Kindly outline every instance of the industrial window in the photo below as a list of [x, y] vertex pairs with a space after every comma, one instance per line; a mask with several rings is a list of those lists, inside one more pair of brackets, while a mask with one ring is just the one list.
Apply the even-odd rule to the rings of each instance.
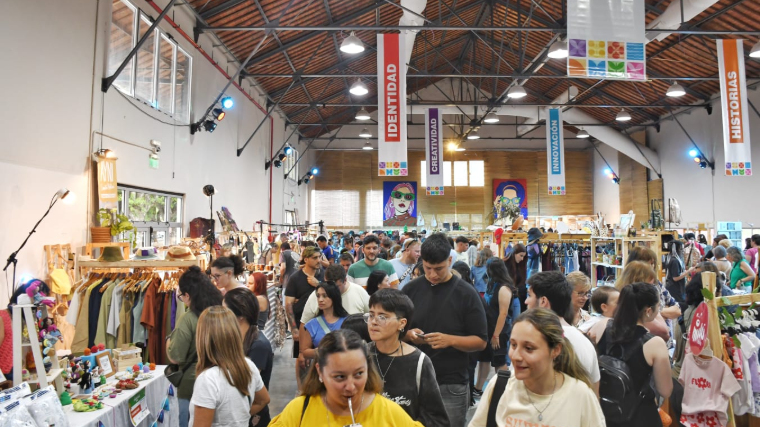
[[[183, 209], [184, 195], [163, 192], [119, 185], [118, 190], [118, 213], [127, 216], [136, 228], [135, 247], [152, 246], [168, 246], [181, 243], [183, 236]], [[121, 236], [122, 239], [129, 236]]]
[[[443, 161], [444, 171], [444, 187], [452, 186], [452, 165], [450, 161]], [[420, 179], [421, 187], [427, 187], [426, 182], [426, 161], [422, 160], [421, 163], [421, 177]]]
[[[174, 41], [170, 35], [157, 28], [147, 38], [137, 53], [114, 81], [114, 86], [122, 92], [140, 100], [184, 123], [189, 122], [190, 112], [192, 58]], [[151, 17], [139, 10], [126, 0], [113, 0], [112, 19], [108, 63], [108, 76], [112, 75], [137, 43], [147, 32], [153, 21]]]
[[[448, 161], [444, 161], [444, 187], [451, 186], [453, 181], [454, 186], [483, 187], [485, 179], [484, 168], [484, 161], [479, 160], [473, 161], [455, 161], [453, 164], [453, 175], [452, 172], [452, 162]], [[421, 172], [420, 183], [421, 187], [426, 187], [426, 161], [421, 161]]]
[[361, 227], [360, 202], [360, 195], [359, 191], [338, 190], [312, 190], [310, 199], [311, 209], [310, 222], [315, 223], [322, 220], [326, 226], [349, 227]]

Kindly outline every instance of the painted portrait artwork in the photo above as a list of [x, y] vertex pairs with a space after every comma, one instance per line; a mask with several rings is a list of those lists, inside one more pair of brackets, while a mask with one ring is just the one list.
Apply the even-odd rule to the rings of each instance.
[[385, 181], [383, 184], [383, 225], [391, 227], [416, 226], [417, 222], [417, 213], [416, 209], [417, 181]]

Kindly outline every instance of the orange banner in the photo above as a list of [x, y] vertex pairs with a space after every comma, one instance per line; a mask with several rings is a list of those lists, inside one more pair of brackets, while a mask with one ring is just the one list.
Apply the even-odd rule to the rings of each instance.
[[718, 53], [721, 95], [725, 162], [725, 176], [752, 176], [750, 141], [750, 134], [745, 69], [743, 49], [743, 40], [716, 40]]
[[116, 164], [116, 159], [114, 158], [99, 157], [97, 164], [97, 172], [98, 194], [101, 209], [102, 208], [116, 208], [118, 200]]

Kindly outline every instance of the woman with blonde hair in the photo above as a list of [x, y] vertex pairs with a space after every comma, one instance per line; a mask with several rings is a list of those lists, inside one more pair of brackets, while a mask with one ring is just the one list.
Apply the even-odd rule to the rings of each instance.
[[212, 306], [204, 311], [198, 320], [196, 344], [198, 357], [195, 384], [191, 401], [190, 425], [194, 427], [219, 427], [223, 426], [248, 427], [252, 416], [258, 413], [271, 401], [261, 376], [255, 364], [245, 357], [242, 338], [236, 317], [230, 309], [220, 306]]
[[619, 278], [615, 283], [615, 287], [620, 291], [626, 286], [636, 282], [654, 283], [657, 279], [656, 273], [649, 263], [642, 261], [635, 261], [627, 263]]
[[585, 310], [583, 308], [591, 296], [591, 285], [589, 277], [584, 273], [579, 271], [575, 271], [568, 274], [566, 277], [567, 282], [574, 287], [571, 302], [572, 300], [573, 317], [573, 326], [578, 327], [585, 322], [591, 319], [591, 315]]
[[327, 334], [321, 341], [318, 348], [316, 359], [302, 385], [302, 395], [294, 399], [270, 422], [270, 427], [315, 426], [337, 426], [361, 424], [370, 427], [422, 427], [421, 423], [415, 421], [397, 404], [382, 397], [383, 382], [362, 338], [354, 330], [340, 329]]
[[[585, 370], [578, 359], [572, 347], [566, 339], [559, 318], [553, 311], [541, 307], [524, 312], [517, 318], [511, 333], [509, 354], [514, 367], [514, 375], [509, 381], [496, 407], [495, 422], [498, 427], [528, 424], [570, 427], [605, 427], [605, 422], [601, 408]], [[487, 425], [490, 400], [497, 381], [490, 381], [469, 426], [482, 427]]]

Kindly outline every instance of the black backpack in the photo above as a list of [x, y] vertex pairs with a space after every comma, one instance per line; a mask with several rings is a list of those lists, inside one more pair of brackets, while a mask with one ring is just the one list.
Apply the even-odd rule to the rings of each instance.
[[639, 390], [634, 389], [634, 380], [628, 362], [631, 356], [643, 346], [649, 339], [653, 338], [653, 334], [647, 333], [639, 339], [636, 345], [628, 346], [628, 352], [623, 344], [607, 344], [605, 349], [600, 349], [600, 355], [598, 359], [601, 378], [599, 387], [600, 403], [606, 420], [615, 423], [627, 422], [631, 420], [641, 402], [647, 399], [654, 399], [655, 395], [648, 380]]

